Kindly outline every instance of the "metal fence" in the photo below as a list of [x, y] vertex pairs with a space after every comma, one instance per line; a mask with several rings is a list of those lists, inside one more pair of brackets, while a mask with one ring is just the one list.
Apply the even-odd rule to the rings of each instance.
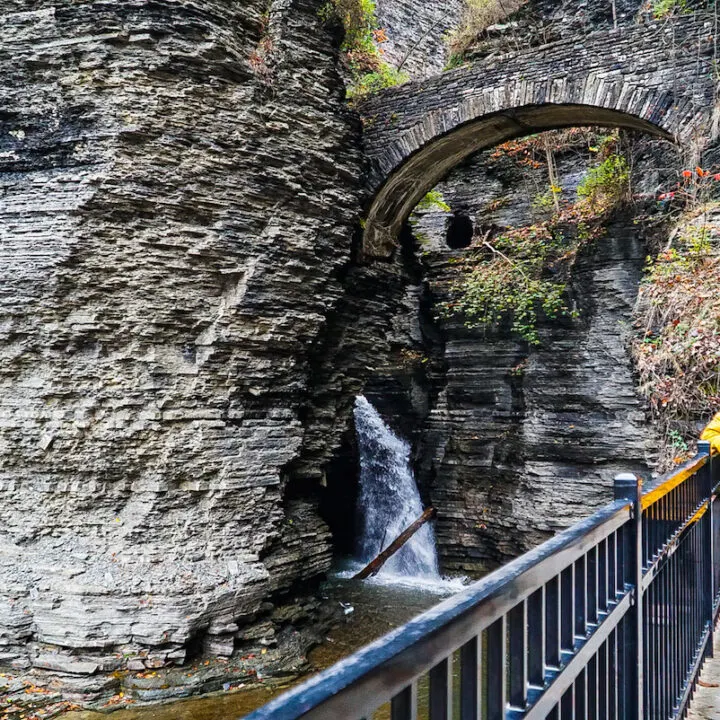
[[537, 720], [665, 720], [684, 717], [704, 659], [712, 653], [714, 624], [717, 617], [720, 572], [713, 556], [720, 547], [720, 503], [713, 502], [720, 477], [720, 461], [711, 462], [709, 445], [702, 442], [697, 456], [644, 491], [640, 481], [632, 475], [620, 475], [615, 482], [615, 501], [566, 531], [254, 713], [246, 720], [355, 720], [377, 718], [396, 720]]

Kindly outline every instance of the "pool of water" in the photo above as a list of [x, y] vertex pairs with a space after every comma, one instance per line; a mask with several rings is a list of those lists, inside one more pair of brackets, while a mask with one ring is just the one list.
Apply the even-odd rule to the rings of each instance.
[[[346, 565], [324, 588], [324, 592], [331, 602], [341, 603], [346, 612], [341, 622], [329, 633], [324, 642], [310, 653], [311, 673], [284, 685], [265, 687], [259, 684], [239, 690], [187, 699], [159, 705], [140, 707], [136, 706], [114, 711], [109, 717], [113, 720], [227, 720], [242, 717], [313, 674], [328, 667], [421, 613], [462, 588], [463, 580], [439, 581], [409, 581], [405, 578], [388, 577], [360, 582], [349, 580], [356, 569], [354, 565]], [[63, 720], [99, 720], [108, 718], [107, 712], [73, 712], [62, 715]], [[378, 720], [384, 716], [382, 710], [377, 716]]]

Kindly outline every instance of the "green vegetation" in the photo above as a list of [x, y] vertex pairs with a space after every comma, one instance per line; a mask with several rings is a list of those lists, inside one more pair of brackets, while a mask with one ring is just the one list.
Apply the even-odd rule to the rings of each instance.
[[[511, 163], [524, 175], [546, 168], [549, 184], [548, 189], [531, 199], [532, 208], [547, 219], [531, 225], [506, 231], [493, 237], [489, 234], [475, 243], [476, 253], [465, 258], [461, 266], [463, 273], [451, 290], [451, 299], [444, 307], [445, 315], [460, 313], [468, 326], [492, 328], [509, 322], [512, 331], [531, 344], [539, 344], [538, 324], [541, 315], [553, 319], [561, 316], [576, 317], [567, 297], [567, 277], [580, 249], [602, 234], [605, 221], [611, 211], [628, 198], [630, 174], [628, 161], [617, 152], [618, 135], [598, 139], [594, 134], [563, 132], [533, 136], [521, 141], [512, 141], [498, 147], [490, 156], [491, 161]], [[557, 179], [553, 154], [564, 143], [597, 154], [600, 162], [589, 170], [579, 187], [577, 202], [572, 203], [564, 199]], [[593, 147], [590, 141], [596, 141], [599, 147]]]
[[633, 356], [640, 378], [640, 389], [649, 401], [656, 424], [664, 431], [665, 443], [659, 466], [664, 470], [688, 457], [689, 441], [697, 437], [696, 423], [704, 421], [720, 407], [720, 260], [715, 239], [717, 225], [712, 221], [719, 209], [710, 207], [697, 217], [691, 212], [676, 232], [672, 245], [648, 260], [635, 315], [636, 336], [632, 345]]
[[407, 74], [399, 71], [387, 63], [383, 63], [380, 68], [376, 71], [365, 73], [357, 76], [355, 80], [354, 85], [348, 88], [347, 94], [348, 100], [361, 100], [384, 89], [405, 83], [410, 78]]
[[614, 206], [628, 194], [630, 175], [629, 165], [625, 157], [611, 152], [601, 163], [590, 170], [578, 187], [577, 192], [579, 198], [599, 210]]
[[561, 187], [555, 185], [551, 185], [543, 192], [536, 195], [531, 204], [532, 209], [541, 214], [552, 213], [556, 208], [560, 197], [563, 191]]
[[460, 25], [447, 36], [446, 40], [449, 50], [449, 58], [446, 69], [457, 67], [463, 63], [465, 54], [477, 38], [479, 34], [492, 25], [497, 23], [512, 12], [516, 10], [523, 4], [522, 0], [466, 0], [466, 5]]
[[532, 344], [539, 344], [538, 326], [539, 312], [550, 318], [574, 314], [565, 301], [566, 282], [544, 275], [548, 266], [566, 256], [569, 248], [564, 235], [556, 228], [547, 223], [512, 230], [492, 240], [484, 240], [478, 256], [468, 261], [469, 270], [455, 289], [457, 300], [446, 305], [445, 313], [463, 313], [468, 327], [492, 327], [510, 319], [513, 332]]
[[383, 59], [382, 43], [387, 42], [386, 32], [379, 27], [374, 0], [329, 0], [321, 9], [320, 15], [326, 22], [334, 18], [341, 22], [345, 30], [345, 37], [342, 48], [352, 79], [352, 85], [348, 90], [348, 100], [359, 101], [380, 90], [404, 83], [410, 78], [407, 74], [397, 70]]
[[436, 190], [433, 190], [426, 194], [424, 198], [419, 202], [415, 209], [416, 211], [431, 210], [439, 210], [445, 212], [451, 212], [451, 208], [445, 201], [442, 193]]
[[657, 19], [661, 19], [676, 14], [680, 14], [690, 12], [690, 8], [688, 4], [687, 0], [652, 0], [650, 4], [650, 9], [654, 18]]

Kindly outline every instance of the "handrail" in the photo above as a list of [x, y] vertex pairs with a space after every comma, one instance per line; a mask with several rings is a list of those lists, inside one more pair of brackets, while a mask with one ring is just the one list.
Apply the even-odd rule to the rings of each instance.
[[710, 456], [709, 452], [699, 452], [695, 457], [687, 461], [676, 469], [661, 476], [654, 482], [652, 486], [644, 491], [642, 497], [642, 506], [643, 510], [647, 508], [659, 500], [700, 470], [704, 466], [709, 462]]
[[[680, 717], [706, 652], [712, 645], [712, 624], [720, 605], [720, 573], [714, 561], [716, 547], [720, 553], [720, 507], [714, 503], [720, 463], [712, 463], [706, 443], [696, 457], [642, 491], [640, 482], [631, 475], [616, 479], [616, 500], [565, 531], [253, 713], [245, 720], [358, 720], [371, 717], [375, 709], [392, 700], [393, 720], [413, 719], [419, 681], [428, 674], [431, 720], [447, 720], [452, 686], [452, 655], [460, 649], [460, 688], [463, 718], [479, 718], [482, 703], [489, 720], [557, 718], [573, 703], [575, 717], [581, 717], [591, 701], [599, 720], [613, 703], [617, 718]], [[615, 688], [602, 677], [616, 665], [620, 680]], [[486, 667], [481, 671], [481, 653], [487, 653]], [[653, 715], [645, 715], [643, 707], [652, 709]]]
[[[468, 641], [479, 629], [484, 629], [537, 589], [538, 577], [549, 573], [554, 565], [567, 566], [585, 552], [590, 543], [607, 537], [629, 519], [630, 504], [623, 501], [615, 501], [582, 521], [412, 620], [274, 701], [247, 716], [245, 720], [294, 720], [302, 717], [312, 709], [319, 711], [325, 702], [333, 705], [312, 718], [330, 718], [351, 717], [335, 714], [346, 701], [343, 694], [352, 692], [361, 706], [359, 716], [375, 709], [405, 687], [424, 671]], [[420, 650], [419, 643], [422, 647], [420, 667], [405, 656], [407, 650]], [[441, 629], [449, 630], [451, 639], [441, 644], [434, 635]], [[392, 681], [388, 682], [386, 673], [392, 671]], [[369, 692], [374, 693], [368, 698], [362, 696]], [[482, 615], [487, 605], [490, 612]]]

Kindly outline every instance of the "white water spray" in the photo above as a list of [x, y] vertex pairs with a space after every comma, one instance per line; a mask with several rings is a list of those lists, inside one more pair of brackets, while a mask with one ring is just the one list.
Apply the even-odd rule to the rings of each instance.
[[[377, 411], [364, 396], [358, 396], [355, 403], [354, 414], [360, 457], [360, 484], [359, 507], [361, 527], [357, 551], [360, 560], [364, 563], [370, 562], [413, 522], [422, 514], [423, 508], [416, 483], [410, 465], [410, 444], [400, 438], [386, 425]], [[387, 561], [378, 574], [378, 579], [415, 578], [425, 580], [440, 579], [434, 533], [430, 525], [426, 524], [394, 555]]]

